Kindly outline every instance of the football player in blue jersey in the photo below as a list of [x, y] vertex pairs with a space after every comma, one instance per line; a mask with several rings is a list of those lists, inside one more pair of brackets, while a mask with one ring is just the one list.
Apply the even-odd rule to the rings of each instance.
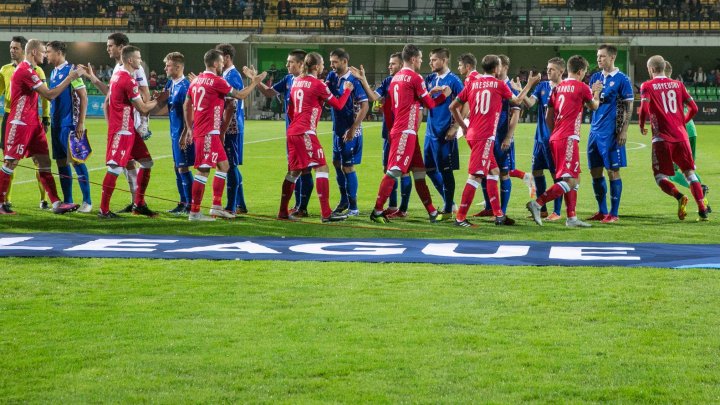
[[459, 126], [453, 122], [452, 116], [448, 108], [450, 104], [464, 88], [462, 80], [449, 69], [450, 51], [446, 48], [437, 48], [430, 51], [429, 61], [432, 72], [424, 79], [428, 91], [437, 86], [448, 86], [451, 90], [451, 94], [442, 105], [428, 111], [424, 144], [424, 162], [427, 174], [442, 197], [445, 203], [442, 212], [447, 213], [449, 218], [453, 211], [455, 186], [454, 171], [459, 169], [458, 143], [456, 137]]
[[[361, 82], [370, 102], [388, 99], [389, 85], [394, 75], [403, 67], [402, 56], [401, 52], [396, 52], [390, 56], [388, 64], [388, 75], [375, 90], [372, 90], [366, 78], [363, 64], [360, 68], [350, 67], [351, 73]], [[412, 179], [409, 173], [405, 173], [400, 179], [401, 199], [400, 204], [398, 207], [397, 192], [398, 184], [397, 180], [394, 187], [389, 197], [389, 205], [385, 213], [388, 218], [403, 218], [407, 217], [407, 213], [410, 195], [412, 191]], [[384, 102], [381, 108], [383, 112], [382, 134], [383, 142], [383, 156], [382, 160], [383, 172], [386, 170], [387, 166], [390, 147], [390, 142], [388, 138], [389, 131], [393, 123], [392, 109], [388, 103]]]
[[[267, 97], [273, 97], [282, 96], [284, 101], [284, 108], [286, 124], [286, 129], [289, 124], [289, 116], [287, 112], [288, 105], [290, 101], [290, 92], [294, 78], [301, 74], [305, 57], [308, 53], [301, 49], [294, 49], [289, 53], [285, 64], [288, 74], [280, 80], [269, 87], [261, 83], [257, 88]], [[295, 206], [288, 212], [295, 217], [308, 217], [307, 207], [314, 188], [313, 178], [311, 169], [307, 167], [302, 173], [296, 182], [295, 191]]]
[[[536, 86], [531, 96], [525, 98], [524, 102], [528, 109], [537, 104], [537, 126], [534, 139], [534, 145], [532, 159], [532, 171], [537, 195], [543, 195], [547, 189], [546, 179], [542, 170], [548, 170], [553, 178], [555, 174], [555, 168], [549, 141], [551, 132], [547, 125], [545, 118], [548, 102], [553, 88], [562, 81], [566, 63], [561, 57], [554, 57], [549, 60], [547, 66], [548, 81], [543, 81]], [[548, 215], [547, 207], [543, 205], [541, 209], [541, 216], [547, 221], [555, 221], [561, 218], [562, 196], [554, 200], [553, 212]]]
[[[89, 173], [85, 163], [76, 162], [69, 158], [68, 148], [69, 136], [82, 137], [85, 131], [84, 126], [88, 102], [87, 91], [82, 79], [78, 78], [71, 83], [60, 95], [51, 101], [51, 129], [52, 157], [56, 161], [64, 203], [73, 203], [72, 189], [73, 185], [73, 174], [69, 162], [74, 167], [83, 199], [78, 212], [87, 213], [91, 212], [92, 206], [90, 191]], [[52, 41], [46, 44], [47, 60], [54, 68], [50, 75], [49, 88], [55, 88], [68, 76], [74, 65], [68, 62], [65, 57], [67, 48], [65, 43], [60, 41]]]
[[[600, 46], [597, 51], [597, 60], [600, 71], [592, 75], [590, 79], [590, 85], [600, 81], [603, 85], [599, 108], [593, 113], [587, 149], [588, 161], [593, 181], [593, 187], [598, 205], [598, 212], [588, 219], [611, 223], [618, 221], [619, 208], [622, 191], [622, 181], [620, 175], [620, 168], [625, 167], [627, 163], [625, 146], [627, 138], [627, 130], [631, 116], [634, 97], [632, 85], [628, 77], [615, 66], [617, 51], [615, 46], [605, 44]], [[608, 212], [606, 198], [608, 185], [603, 174], [606, 170], [610, 181], [610, 193], [611, 207]]]
[[177, 189], [180, 197], [178, 205], [167, 212], [178, 215], [188, 215], [190, 211], [190, 206], [192, 195], [193, 173], [189, 170], [194, 164], [195, 155], [194, 144], [187, 145], [183, 150], [180, 144], [180, 140], [185, 132], [183, 105], [186, 99], [190, 82], [185, 76], [184, 70], [185, 60], [184, 55], [178, 52], [171, 52], [164, 58], [165, 70], [168, 80], [164, 89], [168, 94], [167, 100], [157, 103], [156, 112], [167, 112], [169, 117], [172, 154], [174, 162]]
[[331, 109], [333, 124], [333, 163], [340, 192], [341, 199], [334, 211], [339, 214], [346, 212], [348, 216], [358, 216], [359, 212], [357, 204], [358, 180], [355, 165], [361, 164], [363, 143], [362, 132], [362, 123], [369, 110], [368, 97], [359, 80], [352, 75], [349, 69], [350, 54], [341, 47], [332, 51], [329, 58], [332, 69], [326, 77], [326, 82], [334, 96], [338, 97], [342, 94], [344, 83], [349, 82], [353, 84], [353, 91], [345, 106], [339, 110]]
[[227, 174], [227, 203], [224, 210], [234, 214], [244, 214], [248, 212], [245, 200], [242, 175], [238, 167], [243, 164], [244, 125], [245, 119], [244, 99], [252, 93], [242, 91], [245, 87], [240, 73], [235, 67], [233, 61], [235, 54], [235, 48], [230, 44], [218, 44], [215, 49], [223, 53], [223, 78], [235, 89], [245, 96], [240, 99], [226, 98], [226, 107], [224, 121], [224, 144], [230, 168]]

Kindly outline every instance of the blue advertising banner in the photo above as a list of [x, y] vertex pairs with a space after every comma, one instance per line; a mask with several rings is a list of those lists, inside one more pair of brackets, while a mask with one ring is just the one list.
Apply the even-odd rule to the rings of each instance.
[[622, 243], [503, 241], [398, 239], [325, 239], [303, 238], [233, 237], [189, 237], [170, 235], [100, 235], [39, 233], [41, 234], [0, 234], [0, 257], [68, 257], [237, 260], [327, 261], [508, 265], [569, 266], [607, 266], [683, 268], [709, 268], [720, 269], [720, 245], [687, 245]]

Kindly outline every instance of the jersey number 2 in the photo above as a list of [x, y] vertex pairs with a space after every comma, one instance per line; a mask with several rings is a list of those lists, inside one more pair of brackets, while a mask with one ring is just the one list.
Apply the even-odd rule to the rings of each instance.
[[[201, 87], [193, 87], [193, 103], [196, 107], [197, 111], [203, 111], [204, 109], [201, 105], [201, 104], [206, 92], [205, 88]], [[198, 94], [199, 92], [199, 96], [198, 98]]]

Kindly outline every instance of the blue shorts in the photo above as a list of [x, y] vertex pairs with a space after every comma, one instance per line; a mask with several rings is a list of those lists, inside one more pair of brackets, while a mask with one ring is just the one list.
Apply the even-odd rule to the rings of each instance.
[[333, 135], [333, 161], [340, 161], [342, 166], [351, 166], [360, 164], [362, 159], [362, 135], [356, 136], [349, 142], [344, 142], [341, 136]]
[[444, 138], [437, 138], [431, 135], [426, 135], [424, 142], [424, 164], [427, 169], [436, 169], [440, 171], [455, 170], [459, 170], [459, 153], [457, 140], [455, 139], [449, 141]]
[[627, 159], [625, 146], [619, 146], [614, 136], [610, 139], [594, 136], [589, 136], [587, 151], [589, 168], [603, 167], [609, 170], [616, 170], [627, 166]]
[[244, 137], [243, 134], [236, 134], [226, 133], [224, 143], [224, 147], [228, 160], [229, 166], [243, 165], [243, 141]]
[[71, 127], [56, 127], [52, 126], [51, 129], [52, 157], [52, 159], [56, 160], [63, 159], [67, 159], [68, 155], [68, 141], [70, 133], [74, 129]]
[[172, 153], [175, 167], [189, 167], [194, 166], [195, 154], [195, 144], [188, 145], [185, 150], [181, 149], [179, 142], [179, 137], [171, 137]]
[[390, 142], [388, 138], [383, 138], [383, 155], [382, 159], [383, 173], [387, 167], [388, 160], [389, 158], [390, 146]]
[[532, 158], [532, 164], [531, 171], [542, 170], [548, 170], [554, 175], [555, 171], [555, 167], [549, 143], [535, 141]]
[[494, 154], [498, 167], [501, 172], [507, 172], [515, 169], [515, 161], [514, 142], [511, 143], [509, 148], [505, 152], [501, 148], [502, 141], [498, 137], [494, 143]]

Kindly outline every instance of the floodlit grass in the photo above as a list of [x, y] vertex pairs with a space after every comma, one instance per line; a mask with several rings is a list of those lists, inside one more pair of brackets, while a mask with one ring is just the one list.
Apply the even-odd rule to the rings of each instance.
[[[714, 271], [625, 268], [515, 267], [405, 264], [313, 263], [94, 259], [0, 258], [0, 397], [3, 402], [85, 403], [90, 402], [349, 402], [515, 403], [520, 402], [662, 402], [711, 403], [720, 401], [720, 273]], [[249, 236], [316, 236], [339, 238], [450, 238], [454, 239], [719, 243], [717, 221], [696, 224], [693, 203], [688, 220], [680, 223], [675, 216], [675, 201], [656, 188], [649, 165], [649, 141], [633, 127], [630, 134], [629, 168], [625, 169], [621, 223], [582, 230], [565, 228], [561, 223], [537, 227], [526, 216], [527, 189], [516, 179], [509, 214], [519, 226], [498, 228], [485, 221], [476, 229], [457, 229], [447, 224], [429, 225], [415, 194], [411, 201], [411, 218], [381, 227], [367, 221], [381, 176], [379, 123], [367, 123], [364, 162], [359, 168], [361, 216], [344, 224], [320, 225], [316, 197], [310, 203], [311, 219], [298, 224], [274, 220], [286, 163], [282, 122], [248, 122], [244, 165], [242, 169], [251, 216], [201, 225], [165, 214], [155, 220], [128, 216], [119, 221], [100, 221], [94, 214], [57, 216], [37, 209], [37, 191], [32, 170], [18, 168], [13, 203], [20, 215], [0, 218], [0, 233], [69, 232], [107, 234], [238, 235]], [[150, 147], [156, 161], [149, 189], [151, 209], [164, 210], [175, 206], [176, 192], [165, 119], [154, 119]], [[712, 190], [710, 202], [718, 189], [720, 126], [699, 126], [699, 171]], [[96, 152], [89, 163], [92, 181], [102, 182], [105, 138], [104, 122], [92, 119], [88, 125]], [[534, 126], [521, 124], [516, 134], [519, 169], [528, 169]], [[588, 171], [584, 169], [578, 212], [582, 217], [594, 213], [595, 205]], [[117, 191], [112, 204], [116, 210], [128, 202], [127, 194]], [[329, 124], [323, 122], [321, 141], [330, 152]], [[465, 176], [464, 169], [456, 173], [459, 199]], [[100, 186], [93, 186], [94, 206], [99, 207]], [[468, 148], [462, 141], [461, 162], [465, 168]], [[337, 187], [331, 181], [331, 204], [337, 201]]]

